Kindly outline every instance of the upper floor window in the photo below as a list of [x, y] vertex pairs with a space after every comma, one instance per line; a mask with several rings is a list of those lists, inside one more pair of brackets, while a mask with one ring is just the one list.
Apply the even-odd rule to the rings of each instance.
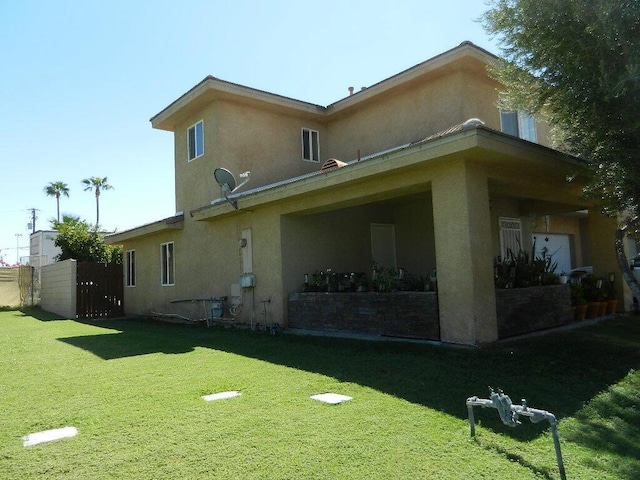
[[161, 285], [166, 286], [174, 285], [175, 281], [175, 273], [174, 246], [174, 242], [169, 242], [161, 244]]
[[204, 154], [203, 120], [202, 120], [191, 126], [188, 130], [187, 138], [188, 148], [188, 160], [190, 161]]
[[136, 286], [136, 269], [135, 254], [135, 250], [130, 250], [125, 252], [125, 282], [126, 286], [131, 287]]
[[303, 128], [302, 131], [302, 154], [303, 160], [319, 162], [320, 158], [319, 153], [319, 132], [314, 130]]
[[533, 115], [524, 111], [517, 110], [519, 111], [501, 111], [501, 126], [502, 132], [533, 142], [537, 141], [535, 122]]

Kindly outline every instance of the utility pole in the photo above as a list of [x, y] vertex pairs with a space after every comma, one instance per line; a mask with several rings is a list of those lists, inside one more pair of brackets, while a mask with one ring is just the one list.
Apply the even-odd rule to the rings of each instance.
[[36, 221], [37, 217], [36, 215], [36, 211], [40, 211], [37, 209], [33, 207], [27, 210], [31, 212], [31, 221], [30, 226], [31, 224], [32, 233], [35, 233], [36, 229]]

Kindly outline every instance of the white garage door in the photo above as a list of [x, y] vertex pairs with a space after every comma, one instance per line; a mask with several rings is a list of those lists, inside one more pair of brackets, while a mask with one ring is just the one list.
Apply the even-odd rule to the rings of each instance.
[[559, 274], [562, 272], [570, 273], [571, 269], [571, 255], [569, 235], [559, 234], [537, 234], [532, 237], [536, 243], [536, 256], [541, 256], [543, 248], [547, 248], [547, 255], [552, 255], [552, 261], [557, 263], [557, 268], [555, 273]]

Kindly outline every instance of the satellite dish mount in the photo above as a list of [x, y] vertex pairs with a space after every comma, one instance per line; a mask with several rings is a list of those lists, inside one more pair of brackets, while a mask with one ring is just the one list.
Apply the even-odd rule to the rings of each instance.
[[238, 209], [237, 200], [230, 199], [229, 196], [246, 184], [249, 180], [250, 176], [249, 170], [239, 175], [244, 179], [240, 184], [237, 184], [236, 180], [232, 172], [224, 168], [216, 168], [214, 172], [214, 176], [221, 189], [222, 196], [236, 209]]

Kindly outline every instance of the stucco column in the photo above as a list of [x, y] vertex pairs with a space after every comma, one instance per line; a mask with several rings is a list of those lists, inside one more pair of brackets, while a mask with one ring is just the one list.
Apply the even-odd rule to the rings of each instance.
[[597, 208], [589, 208], [588, 227], [589, 243], [594, 274], [597, 277], [601, 277], [608, 279], [611, 273], [615, 273], [614, 287], [616, 291], [616, 297], [621, 301], [625, 296], [631, 298], [628, 291], [617, 262], [617, 256], [615, 250], [615, 233], [617, 226], [617, 218], [604, 216]]
[[493, 252], [492, 248], [488, 185], [486, 174], [463, 160], [444, 163], [433, 179], [432, 187], [440, 324], [442, 341], [447, 342], [475, 345], [496, 340], [498, 336], [495, 295], [493, 279]]

